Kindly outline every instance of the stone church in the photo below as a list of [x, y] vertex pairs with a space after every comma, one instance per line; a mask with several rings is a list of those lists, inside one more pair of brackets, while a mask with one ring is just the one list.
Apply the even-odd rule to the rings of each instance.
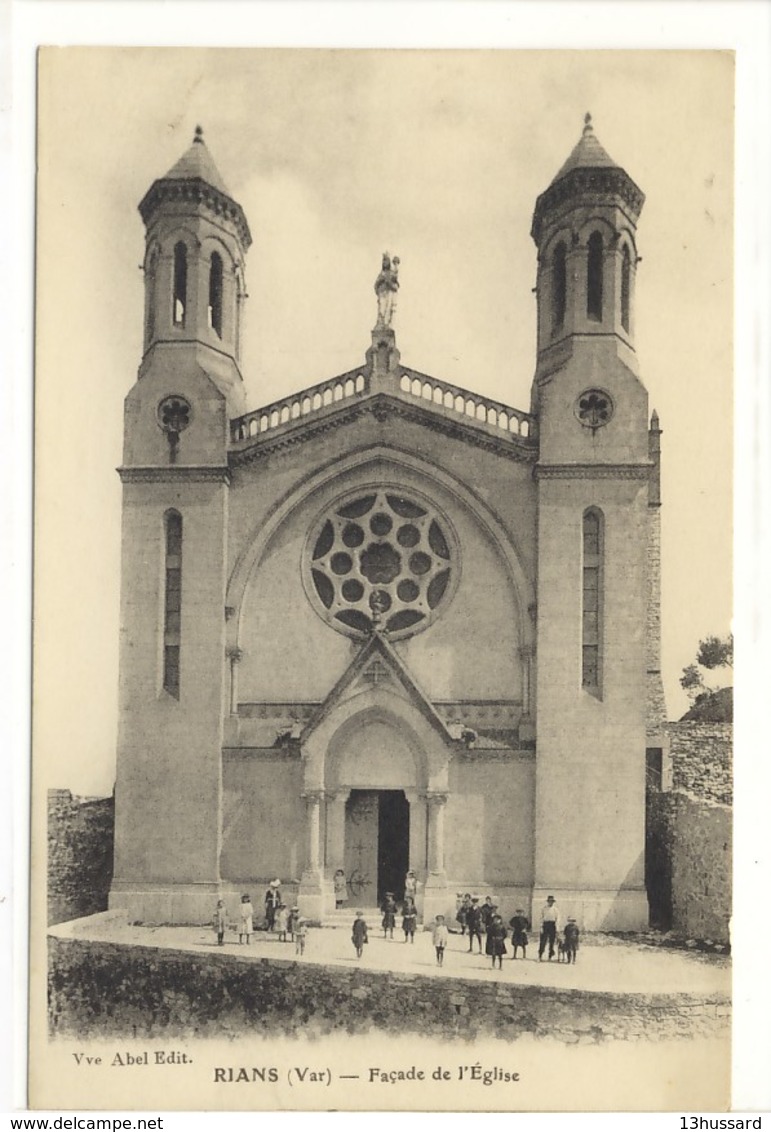
[[600, 145], [589, 118], [569, 158], [535, 202], [531, 233], [537, 249], [537, 360], [529, 409], [511, 407], [412, 368], [401, 359], [394, 330], [399, 259], [384, 256], [373, 302], [371, 345], [348, 371], [248, 412], [239, 360], [250, 225], [215, 166], [200, 131], [181, 160], [151, 186], [138, 207], [146, 227], [144, 350], [136, 382], [125, 400], [120, 678], [115, 864], [110, 902], [141, 922], [206, 923], [220, 894], [231, 909], [248, 890], [257, 909], [271, 879], [313, 920], [334, 911], [333, 875], [344, 869], [354, 906], [373, 909], [387, 890], [401, 896], [407, 869], [417, 873], [419, 911], [426, 922], [439, 912], [454, 916], [457, 893], [492, 894], [508, 919], [518, 905], [536, 911], [548, 893], [586, 929], [638, 929], [649, 921], [644, 874], [646, 751], [661, 749], [664, 713], [659, 658], [659, 424], [650, 412], [634, 349], [636, 226], [645, 196]]

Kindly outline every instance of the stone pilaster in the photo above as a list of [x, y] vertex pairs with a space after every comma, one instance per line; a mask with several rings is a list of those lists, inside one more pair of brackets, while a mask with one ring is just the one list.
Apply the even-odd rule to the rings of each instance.
[[428, 791], [426, 795], [428, 814], [428, 871], [424, 893], [423, 912], [424, 923], [428, 923], [439, 913], [445, 914], [449, 894], [445, 863], [444, 845], [446, 804], [449, 796], [447, 792], [435, 791]]
[[327, 839], [326, 848], [326, 865], [328, 874], [333, 874], [339, 867], [344, 869], [345, 849], [345, 822], [346, 804], [350, 793], [349, 789], [344, 789], [326, 794]]
[[321, 804], [325, 796], [323, 790], [311, 790], [302, 795], [306, 803], [307, 825], [307, 863], [303, 872], [299, 888], [299, 905], [302, 914], [309, 919], [321, 921], [325, 911], [324, 888], [321, 867]]

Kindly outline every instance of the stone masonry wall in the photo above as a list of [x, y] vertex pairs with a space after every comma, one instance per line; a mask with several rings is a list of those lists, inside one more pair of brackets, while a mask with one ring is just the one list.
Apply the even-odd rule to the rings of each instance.
[[48, 791], [48, 924], [57, 923], [106, 910], [113, 865], [114, 821], [114, 798], [84, 799], [72, 795], [68, 789]]
[[725, 995], [608, 994], [484, 982], [301, 964], [286, 960], [263, 960], [258, 963], [228, 955], [194, 956], [169, 950], [54, 938], [49, 940], [49, 1017], [51, 1033], [64, 1036], [148, 1038], [182, 1036], [242, 1036], [252, 1029], [261, 1033], [319, 1035], [333, 1032], [364, 1033], [374, 1027], [401, 1035], [410, 1032], [439, 1037], [472, 1039], [483, 1033], [514, 1040], [522, 1035], [551, 1036], [568, 1043], [597, 1042], [607, 1039], [669, 1038], [696, 1034], [715, 1035], [729, 1025], [730, 1006]]
[[655, 926], [670, 927], [673, 932], [687, 938], [728, 943], [732, 893], [732, 812], [730, 807], [695, 798], [681, 791], [651, 794], [648, 800], [649, 875], [648, 879], [652, 916], [660, 921]]
[[693, 721], [681, 721], [667, 724], [667, 732], [670, 737], [670, 753], [672, 768], [672, 789], [685, 791], [701, 799], [728, 805], [732, 803], [732, 723], [709, 723]]

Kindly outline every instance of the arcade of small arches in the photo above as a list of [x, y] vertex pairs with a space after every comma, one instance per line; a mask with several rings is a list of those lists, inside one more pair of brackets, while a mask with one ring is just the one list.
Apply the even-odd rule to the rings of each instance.
[[[619, 241], [614, 235], [607, 245], [600, 230], [594, 229], [580, 250], [585, 259], [584, 273], [585, 316], [588, 320], [601, 323], [606, 315], [605, 280], [605, 262], [607, 249], [615, 252]], [[550, 263], [552, 276], [551, 289], [551, 332], [554, 336], [563, 328], [567, 310], [569, 281], [568, 262], [568, 242], [562, 237], [550, 253]], [[621, 260], [618, 314], [622, 328], [629, 334], [631, 299], [632, 277], [633, 254], [628, 242], [624, 239], [620, 252]]]
[[[185, 239], [177, 239], [170, 253], [171, 264], [168, 297], [161, 307], [163, 330], [184, 330], [188, 326], [190, 305], [198, 282], [191, 277], [191, 256], [188, 240], [192, 240], [199, 250], [206, 278], [205, 311], [205, 325], [219, 341], [225, 337], [230, 322], [236, 323], [235, 317], [227, 317], [224, 281], [225, 275], [225, 256], [230, 265], [230, 255], [221, 243], [222, 253], [215, 248], [209, 251], [201, 247], [197, 237], [190, 235]], [[161, 245], [155, 240], [149, 246], [144, 267], [147, 283], [146, 346], [152, 342], [158, 329], [158, 268], [163, 255]], [[236, 281], [236, 297], [239, 302], [245, 295], [242, 273], [238, 265], [231, 265]]]

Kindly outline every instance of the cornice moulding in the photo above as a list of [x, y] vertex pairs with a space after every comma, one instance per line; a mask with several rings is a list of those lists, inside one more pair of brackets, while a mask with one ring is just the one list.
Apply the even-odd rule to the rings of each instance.
[[228, 467], [220, 466], [157, 466], [119, 467], [117, 471], [123, 483], [182, 482], [213, 482], [230, 483], [230, 471]]
[[603, 465], [581, 464], [562, 464], [546, 465], [538, 464], [534, 469], [534, 475], [536, 479], [619, 479], [648, 480], [653, 465], [648, 462], [638, 464], [607, 464]]

